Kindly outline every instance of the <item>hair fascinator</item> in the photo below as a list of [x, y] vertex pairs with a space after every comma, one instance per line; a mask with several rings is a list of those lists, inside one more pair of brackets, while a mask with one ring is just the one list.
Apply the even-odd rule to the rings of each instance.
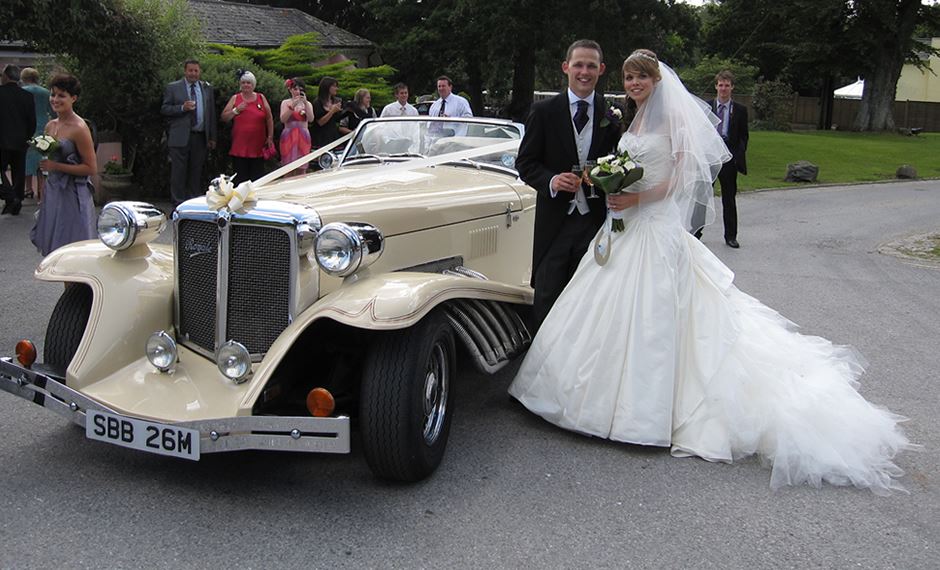
[[240, 68], [235, 71], [236, 79], [236, 81], [240, 81], [246, 70]]
[[285, 80], [285, 87], [288, 89], [290, 89], [294, 87], [294, 80], [292, 79], [289, 79]]

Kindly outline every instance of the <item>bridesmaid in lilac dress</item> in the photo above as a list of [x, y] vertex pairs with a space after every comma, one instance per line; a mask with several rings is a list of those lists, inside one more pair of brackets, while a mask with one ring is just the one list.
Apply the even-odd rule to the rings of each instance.
[[30, 234], [31, 240], [43, 255], [47, 255], [59, 247], [77, 241], [92, 239], [96, 236], [95, 223], [94, 190], [89, 181], [90, 176], [95, 175], [97, 162], [91, 132], [84, 120], [74, 112], [73, 106], [81, 90], [79, 80], [72, 75], [63, 74], [55, 76], [50, 84], [50, 103], [58, 118], [46, 124], [45, 133], [54, 136], [59, 142], [59, 148], [52, 156], [39, 162], [40, 169], [48, 174], [36, 223]]

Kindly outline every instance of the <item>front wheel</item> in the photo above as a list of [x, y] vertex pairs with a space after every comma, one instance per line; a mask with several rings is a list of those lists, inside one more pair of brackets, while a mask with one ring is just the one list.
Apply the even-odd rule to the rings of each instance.
[[360, 397], [360, 422], [365, 456], [373, 472], [379, 477], [403, 481], [418, 481], [428, 476], [437, 468], [444, 454], [451, 420], [455, 369], [455, 344], [452, 328], [442, 312], [434, 311], [412, 328], [383, 335], [371, 348], [365, 364]]
[[83, 336], [87, 325], [91, 309], [93, 297], [91, 288], [87, 285], [80, 283], [67, 283], [64, 291], [57, 303], [50, 318], [46, 332], [44, 347], [44, 361], [64, 374], [76, 352]]

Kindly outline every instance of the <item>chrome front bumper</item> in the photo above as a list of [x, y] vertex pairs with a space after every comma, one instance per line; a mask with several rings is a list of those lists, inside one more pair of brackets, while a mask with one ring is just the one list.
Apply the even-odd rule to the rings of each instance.
[[[332, 418], [266, 416], [238, 416], [234, 417], [183, 422], [162, 422], [168, 425], [196, 430], [200, 433], [200, 453], [211, 453], [244, 450], [275, 450], [326, 453], [350, 453], [350, 419], [344, 416]], [[86, 424], [86, 410], [95, 410], [125, 417], [131, 417], [111, 409], [39, 371], [24, 368], [9, 357], [0, 357], [0, 389], [53, 411], [84, 428]]]

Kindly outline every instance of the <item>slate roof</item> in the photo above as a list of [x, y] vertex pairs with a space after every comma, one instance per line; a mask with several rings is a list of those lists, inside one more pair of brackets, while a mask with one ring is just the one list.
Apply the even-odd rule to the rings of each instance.
[[287, 37], [310, 32], [316, 32], [320, 35], [322, 48], [362, 48], [375, 49], [372, 42], [299, 10], [291, 8], [280, 8], [263, 5], [228, 2], [221, 0], [190, 0], [191, 11], [201, 20], [206, 40], [210, 42], [243, 47], [274, 47], [282, 45]]

